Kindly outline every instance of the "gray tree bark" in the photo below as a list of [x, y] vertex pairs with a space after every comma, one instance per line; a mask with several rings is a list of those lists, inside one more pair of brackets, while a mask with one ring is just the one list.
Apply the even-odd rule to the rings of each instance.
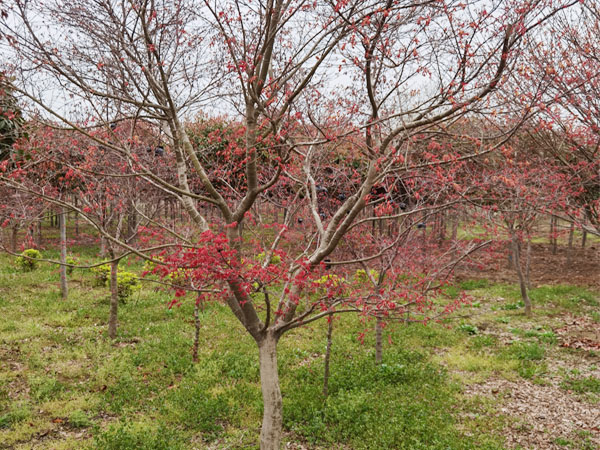
[[[111, 293], [109, 318], [108, 329], [109, 339], [115, 339], [117, 332], [118, 310], [118, 287], [117, 282], [118, 264], [118, 260], [113, 260], [110, 265], [111, 266], [110, 279], [110, 289]], [[114, 253], [113, 255], [111, 251], [111, 258], [114, 258]]]
[[66, 265], [67, 255], [67, 243], [66, 228], [67, 214], [65, 209], [63, 208], [59, 215], [60, 241], [60, 260], [61, 264], [60, 269], [60, 280], [61, 294], [63, 299], [68, 299], [68, 292], [67, 269]]
[[264, 339], [258, 343], [259, 348], [260, 374], [264, 408], [262, 426], [260, 436], [260, 450], [279, 450], [280, 448], [282, 429], [282, 397], [279, 384], [277, 361], [277, 347], [278, 337], [271, 333], [267, 333]]
[[383, 332], [382, 334], [383, 329], [381, 317], [378, 316], [376, 321], [375, 332], [375, 359], [376, 365], [380, 365], [382, 362], [382, 338]]
[[514, 262], [515, 269], [518, 275], [521, 295], [525, 306], [525, 312], [526, 316], [531, 317], [532, 313], [532, 307], [530, 298], [528, 296], [527, 288], [520, 262], [519, 245], [518, 238], [516, 234], [511, 229], [512, 239], [512, 250]]

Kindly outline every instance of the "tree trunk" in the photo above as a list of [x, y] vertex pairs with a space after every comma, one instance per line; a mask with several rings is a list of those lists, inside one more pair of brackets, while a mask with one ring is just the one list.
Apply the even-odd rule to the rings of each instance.
[[439, 232], [438, 238], [440, 242], [441, 242], [445, 241], [446, 237], [447, 226], [446, 221], [446, 213], [447, 212], [443, 211], [440, 213], [439, 222], [439, 227], [438, 234]]
[[330, 369], [330, 359], [332, 343], [333, 321], [333, 316], [331, 313], [328, 318], [327, 344], [326, 348], [325, 359], [324, 375], [323, 386], [323, 395], [326, 399], [328, 395], [328, 385]]
[[514, 264], [519, 280], [521, 294], [525, 307], [525, 312], [526, 316], [531, 317], [532, 313], [532, 309], [531, 302], [528, 296], [527, 289], [523, 273], [521, 268], [519, 252], [519, 244], [517, 235], [513, 233], [512, 238], [512, 249]]
[[11, 239], [11, 245], [13, 253], [17, 253], [18, 247], [18, 236], [19, 226], [15, 224], [12, 228]]
[[557, 235], [556, 237], [557, 229], [557, 220], [555, 216], [551, 216], [550, 232], [552, 249], [552, 254], [556, 255], [557, 251]]
[[582, 233], [581, 249], [582, 248], [583, 250], [586, 246], [587, 236], [587, 231], [584, 229]]
[[129, 201], [127, 216], [127, 243], [131, 245], [135, 243], [135, 239], [137, 231], [137, 213], [133, 199]]
[[[75, 211], [74, 214], [75, 234], [77, 236], [79, 236], [79, 215], [77, 211]], [[75, 207], [78, 207], [77, 197], [74, 198], [74, 203]]]
[[42, 231], [42, 225], [43, 215], [37, 223], [37, 243], [38, 247], [41, 247], [43, 242]]
[[67, 299], [68, 295], [67, 272], [67, 267], [63, 264], [66, 264], [67, 256], [67, 247], [66, 224], [66, 220], [67, 214], [65, 209], [63, 208], [59, 215], [60, 241], [60, 260], [61, 264], [60, 269], [60, 278], [61, 294], [63, 299]]
[[200, 319], [199, 315], [200, 307], [200, 302], [198, 299], [195, 303], [194, 312], [194, 318], [195, 332], [193, 345], [192, 352], [193, 362], [196, 363], [198, 362], [199, 336], [200, 334]]
[[514, 268], [516, 269], [514, 262], [513, 249], [512, 240], [508, 242], [508, 247], [507, 264], [507, 268], [510, 269]]
[[530, 268], [531, 264], [531, 250], [532, 246], [531, 243], [531, 239], [529, 236], [528, 238], [526, 250], [526, 264], [525, 268], [526, 284], [528, 289], [531, 289]]
[[376, 365], [380, 365], [382, 362], [382, 334], [383, 329], [381, 317], [378, 316], [376, 321], [375, 332], [375, 359]]
[[459, 217], [460, 216], [456, 215], [453, 217], [452, 224], [452, 240], [454, 243], [457, 239], [457, 234], [459, 222]]
[[99, 251], [100, 255], [98, 255], [102, 258], [105, 258], [106, 256], [106, 239], [105, 237], [101, 235], [100, 238], [100, 249]]
[[262, 425], [260, 436], [260, 450], [279, 450], [280, 446], [282, 431], [282, 397], [279, 384], [277, 361], [277, 344], [278, 338], [271, 333], [267, 333], [263, 340], [259, 342], [260, 375], [264, 409]]
[[570, 265], [572, 261], [573, 254], [573, 250], [574, 230], [574, 224], [575, 223], [571, 222], [569, 233], [568, 243], [567, 258], [567, 265]]
[[[111, 294], [110, 303], [110, 308], [108, 328], [109, 339], [115, 339], [117, 332], [117, 325], [118, 303], [118, 288], [117, 281], [118, 263], [117, 259], [111, 262], [110, 285]], [[115, 258], [112, 254], [110, 258]]]

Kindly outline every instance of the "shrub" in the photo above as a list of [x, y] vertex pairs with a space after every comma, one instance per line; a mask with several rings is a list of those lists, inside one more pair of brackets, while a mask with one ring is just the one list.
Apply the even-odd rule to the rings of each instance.
[[[271, 259], [269, 264], [276, 265], [280, 263], [281, 261], [281, 257], [276, 254], [271, 255]], [[260, 252], [262, 253], [257, 254], [257, 259], [261, 264], [266, 256], [265, 252]]]
[[[146, 260], [144, 263], [143, 270], [143, 275], [153, 275], [155, 270], [159, 264], [155, 263], [156, 262]], [[160, 256], [152, 255], [153, 259], [160, 262], [164, 261], [164, 259]]]
[[[70, 265], [76, 265], [78, 261], [73, 257], [72, 256], [68, 256], [66, 259], [66, 263]], [[68, 275], [71, 275], [73, 273], [74, 267], [67, 266], [66, 271]]]
[[111, 269], [109, 264], [103, 264], [103, 265], [92, 267], [91, 270], [94, 275], [94, 286], [105, 286], [110, 280], [110, 273]]
[[[370, 278], [368, 277], [367, 272], [363, 269], [359, 269], [355, 271], [354, 277], [356, 282], [363, 284], [369, 282], [370, 282]], [[370, 268], [369, 273], [374, 280], [378, 281], [379, 276], [379, 272], [375, 269], [371, 269]]]
[[[120, 300], [124, 301], [135, 292], [141, 289], [141, 284], [138, 276], [134, 273], [122, 271], [117, 271], [117, 286], [118, 296]], [[95, 276], [94, 281], [94, 286], [105, 286], [110, 287], [110, 276], [111, 268], [109, 264], [104, 264], [99, 266], [94, 267], [91, 269]]]
[[[117, 284], [118, 296], [121, 301], [125, 301], [129, 297], [135, 292], [141, 289], [141, 284], [137, 275], [133, 273], [129, 272], [117, 272]], [[105, 283], [110, 287], [110, 279]]]
[[[158, 264], [151, 261], [146, 261], [144, 265], [142, 275], [145, 277], [153, 275], [159, 275], [164, 282], [177, 286], [181, 286], [183, 287], [188, 285], [187, 278], [187, 273], [186, 269], [181, 269], [181, 268], [169, 273], [165, 276], [160, 272], [155, 272], [156, 267], [157, 269]], [[163, 257], [157, 256], [152, 257], [157, 261], [164, 261]]]
[[34, 249], [25, 249], [21, 254], [21, 256], [17, 257], [15, 262], [18, 268], [24, 271], [32, 271], [37, 269], [39, 265], [37, 259], [41, 259], [41, 254], [38, 250]]

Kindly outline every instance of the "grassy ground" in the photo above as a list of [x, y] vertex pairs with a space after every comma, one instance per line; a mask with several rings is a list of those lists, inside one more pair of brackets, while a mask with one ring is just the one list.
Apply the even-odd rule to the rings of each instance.
[[[0, 448], [104, 449], [255, 448], [262, 412], [256, 346], [224, 306], [210, 303], [202, 314], [200, 362], [191, 363], [192, 322], [192, 300], [170, 311], [165, 306], [172, 296], [147, 285], [120, 307], [120, 330], [116, 343], [107, 340], [108, 288], [93, 287], [91, 273], [77, 269], [72, 276], [69, 301], [60, 300], [57, 268], [45, 265], [33, 273], [18, 272], [11, 256], [0, 256]], [[461, 284], [473, 295], [473, 306], [463, 308], [448, 323], [406, 326], [398, 324], [388, 326], [383, 365], [375, 367], [372, 335], [360, 343], [357, 335], [373, 325], [348, 316], [335, 322], [329, 398], [321, 397], [326, 323], [315, 323], [284, 336], [280, 344], [280, 373], [284, 402], [285, 439], [292, 448], [318, 448], [495, 449], [513, 447], [505, 430], [520, 430], [504, 390], [490, 396], [470, 388], [499, 380], [545, 386], [559, 379], [557, 387], [562, 394], [594, 406], [600, 397], [600, 381], [593, 371], [578, 370], [578, 363], [589, 369], [600, 360], [594, 351], [561, 347], [558, 331], [570, 317], [588, 317], [591, 324], [599, 320], [597, 294], [574, 286], [543, 286], [531, 291], [536, 311], [533, 320], [522, 315], [516, 286], [493, 285], [481, 280]], [[566, 448], [593, 448], [594, 437], [581, 431], [548, 437], [554, 445]], [[129, 270], [140, 272], [140, 265], [132, 264]], [[78, 249], [90, 255], [94, 250]]]

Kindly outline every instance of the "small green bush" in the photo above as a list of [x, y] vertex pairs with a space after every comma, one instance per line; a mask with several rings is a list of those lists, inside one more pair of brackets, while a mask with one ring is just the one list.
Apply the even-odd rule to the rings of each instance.
[[[128, 298], [135, 292], [141, 289], [141, 283], [137, 274], [123, 271], [117, 271], [117, 284], [118, 296], [121, 301], [124, 301]], [[111, 268], [109, 264], [105, 264], [91, 268], [91, 270], [94, 274], [94, 286], [105, 286], [110, 287], [110, 276]]]
[[[187, 273], [189, 272], [185, 269], [180, 268], [168, 274], [162, 279], [165, 283], [171, 284], [177, 287], [184, 287], [188, 285], [188, 278]], [[158, 264], [154, 262], [150, 261], [146, 261], [143, 268], [143, 272], [145, 273], [145, 277], [156, 275], [154, 271]], [[159, 256], [152, 257], [157, 261], [163, 261], [164, 259]]]
[[[364, 269], [359, 269], [355, 271], [354, 277], [355, 281], [362, 284], [362, 283], [366, 283], [370, 281], [370, 279], [367, 273]], [[374, 269], [370, 269], [369, 271], [369, 275], [377, 282], [379, 278], [379, 273], [378, 271]]]
[[[72, 265], [76, 265], [78, 262], [75, 258], [71, 256], [67, 256], [66, 261], [67, 264]], [[66, 269], [67, 274], [70, 275], [73, 273], [74, 267], [67, 266]]]
[[[271, 255], [271, 259], [269, 264], [276, 265], [280, 263], [281, 261], [281, 257], [276, 254]], [[266, 255], [265, 252], [260, 252], [262, 253], [257, 254], [256, 259], [261, 263], [263, 262]]]
[[103, 265], [92, 267], [91, 270], [94, 275], [94, 286], [100, 287], [101, 286], [105, 286], [110, 280], [110, 273], [111, 269], [109, 264], [103, 264]]
[[[124, 301], [128, 298], [135, 292], [141, 289], [141, 284], [137, 275], [133, 273], [129, 272], [117, 272], [117, 282], [118, 296], [120, 300]], [[109, 287], [110, 285], [110, 279], [106, 282]]]
[[21, 256], [17, 257], [15, 261], [17, 267], [24, 271], [33, 271], [37, 269], [39, 265], [37, 259], [41, 259], [41, 254], [38, 250], [34, 249], [25, 249], [21, 254]]

